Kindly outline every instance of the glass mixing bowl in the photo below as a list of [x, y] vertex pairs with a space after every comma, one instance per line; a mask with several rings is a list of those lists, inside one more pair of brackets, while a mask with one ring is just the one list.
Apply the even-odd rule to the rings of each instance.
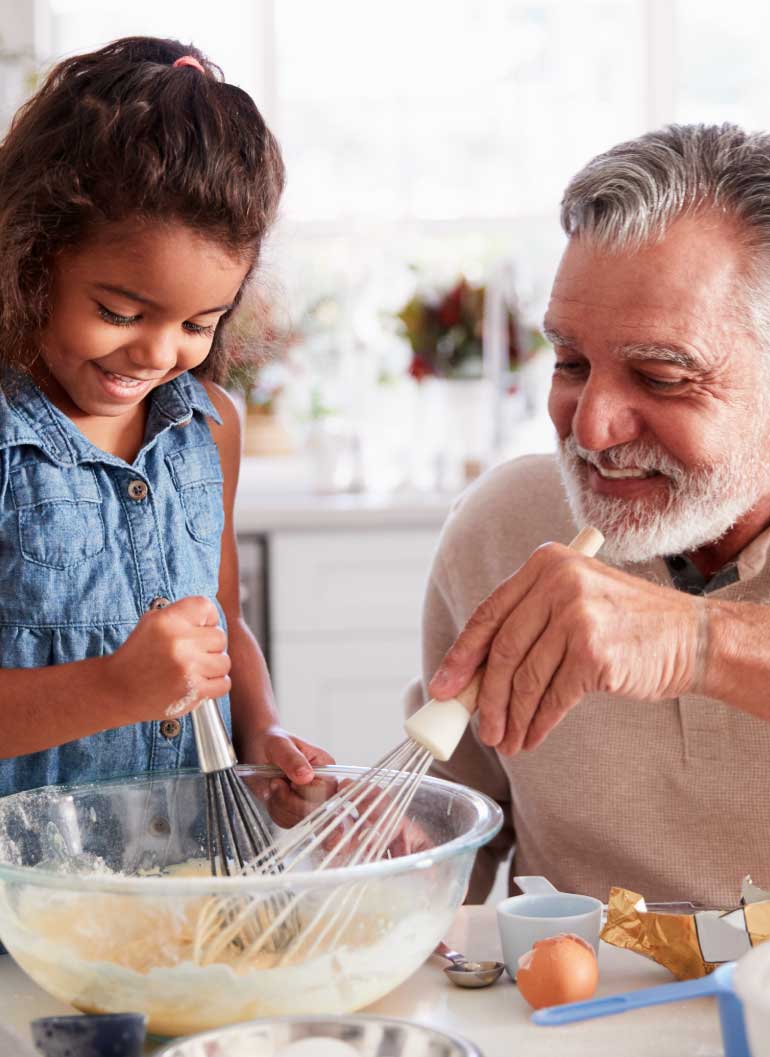
[[[500, 809], [486, 797], [467, 788], [434, 778], [423, 778], [387, 858], [367, 864], [266, 876], [211, 877], [206, 850], [205, 780], [197, 770], [139, 776], [82, 786], [48, 787], [0, 799], [0, 938], [20, 966], [47, 992], [85, 1012], [139, 1011], [148, 1015], [148, 1030], [161, 1035], [187, 1034], [253, 1018], [278, 1015], [342, 1014], [360, 1009], [392, 990], [421, 964], [447, 930], [465, 893], [476, 850], [495, 835], [503, 822]], [[269, 828], [280, 836], [270, 811], [286, 825], [286, 799], [270, 800], [287, 787], [271, 769], [242, 767], [238, 770], [254, 793]], [[367, 773], [358, 767], [322, 768], [312, 790], [322, 801], [341, 782]]]

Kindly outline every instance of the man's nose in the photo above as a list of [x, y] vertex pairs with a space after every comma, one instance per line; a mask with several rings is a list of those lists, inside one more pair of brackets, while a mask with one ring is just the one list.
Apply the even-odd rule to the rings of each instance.
[[638, 439], [642, 431], [641, 416], [633, 404], [631, 396], [620, 386], [608, 384], [589, 378], [582, 391], [574, 412], [572, 423], [572, 433], [580, 446], [589, 450], [598, 451]]

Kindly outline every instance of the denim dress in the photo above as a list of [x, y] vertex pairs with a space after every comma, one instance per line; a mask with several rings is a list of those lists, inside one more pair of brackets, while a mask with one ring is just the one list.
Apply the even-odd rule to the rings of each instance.
[[[0, 392], [0, 666], [8, 668], [42, 667], [109, 654], [121, 646], [145, 612], [193, 594], [216, 599], [223, 523], [222, 470], [206, 417], [222, 422], [201, 384], [186, 373], [150, 393], [143, 447], [131, 464], [94, 446], [29, 380], [16, 378]], [[50, 784], [90, 782], [133, 773], [197, 766], [190, 716], [113, 728], [105, 711], [105, 731], [50, 749], [0, 761], [0, 795]], [[229, 700], [218, 701], [229, 729]], [[2, 709], [8, 706], [0, 699], [0, 757], [2, 753]]]

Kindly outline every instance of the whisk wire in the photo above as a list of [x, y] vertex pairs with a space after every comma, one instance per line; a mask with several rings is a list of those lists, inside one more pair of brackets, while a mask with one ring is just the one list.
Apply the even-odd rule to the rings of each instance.
[[[414, 759], [427, 752], [410, 739], [406, 740], [389, 753], [364, 775], [315, 809], [300, 823], [290, 831], [289, 837], [275, 845], [274, 854], [287, 871], [293, 869], [324, 844], [331, 834], [349, 818], [354, 819], [354, 828], [362, 820], [357, 806], [369, 795], [384, 773], [391, 777], [394, 771], [401, 772], [409, 769]], [[319, 869], [326, 868], [333, 857], [328, 856], [314, 868]], [[319, 831], [317, 824], [325, 817], [329, 820]], [[260, 866], [265, 860], [264, 856], [259, 862]], [[351, 839], [349, 830], [347, 842]], [[376, 803], [371, 810], [376, 810]]]
[[252, 795], [238, 775], [231, 771], [224, 772], [232, 799], [237, 806], [243, 832], [244, 842], [249, 845], [250, 853], [246, 861], [240, 863], [242, 869], [252, 867], [258, 860], [264, 865], [259, 868], [272, 873], [281, 872], [282, 868], [272, 852], [272, 835], [255, 806]]
[[[430, 752], [408, 738], [382, 758], [367, 772], [317, 807], [282, 840], [272, 844], [270, 832], [259, 813], [250, 791], [231, 767], [206, 773], [209, 856], [213, 872], [223, 875], [258, 873], [274, 876], [288, 874], [321, 849], [326, 853], [313, 868], [322, 870], [341, 862], [346, 866], [374, 861], [385, 855], [404, 818], [417, 787], [432, 759]], [[273, 892], [268, 896], [236, 895], [212, 899], [201, 909], [196, 926], [193, 951], [199, 964], [211, 964], [227, 950], [245, 963], [264, 950], [277, 954], [281, 965], [304, 949], [310, 954], [335, 944], [348, 927], [366, 892], [367, 881], [357, 881], [341, 893], [338, 888], [324, 898], [304, 923], [298, 913], [307, 893]]]
[[[365, 830], [357, 846], [345, 859], [345, 866], [378, 860], [391, 843], [402, 822], [421, 779], [429, 768], [432, 757], [428, 751], [409, 739], [386, 758], [390, 764], [394, 758], [414, 769], [410, 771], [383, 766], [382, 761], [364, 776], [326, 803], [325, 807], [336, 811], [334, 819], [313, 835], [312, 844], [293, 860], [288, 870], [318, 846], [339, 826], [340, 815], [349, 816], [351, 805], [356, 808], [366, 797], [370, 798], [352, 825], [315, 868], [324, 869], [340, 855], [341, 847], [348, 847], [384, 800], [386, 807], [375, 819], [376, 825]], [[279, 964], [283, 964], [304, 948], [306, 955], [314, 953], [331, 934], [338, 938], [347, 927], [363, 897], [368, 882], [358, 881], [342, 894], [336, 889], [328, 895], [283, 950]], [[283, 908], [265, 932], [242, 950], [244, 960], [256, 956], [271, 940], [291, 911], [297, 911], [303, 895], [295, 896], [291, 906]], [[378, 785], [372, 779], [375, 773], [384, 784]], [[313, 812], [317, 819], [323, 814]]]
[[[304, 947], [305, 958], [313, 956], [333, 929], [335, 937], [342, 936], [353, 918], [364, 896], [368, 882], [360, 881], [351, 886], [340, 898], [339, 893], [331, 894], [319, 907], [313, 917], [298, 934], [290, 951], [286, 951], [281, 958], [281, 964]], [[401, 784], [397, 793], [382, 816], [377, 819], [378, 826], [369, 830], [346, 864], [351, 865], [379, 860], [388, 848], [399, 829], [419, 783], [430, 765], [432, 757], [426, 749], [417, 754], [416, 768]], [[323, 923], [321, 928], [313, 934], [317, 923]], [[313, 940], [305, 947], [305, 940]], [[329, 913], [333, 902], [335, 908]]]

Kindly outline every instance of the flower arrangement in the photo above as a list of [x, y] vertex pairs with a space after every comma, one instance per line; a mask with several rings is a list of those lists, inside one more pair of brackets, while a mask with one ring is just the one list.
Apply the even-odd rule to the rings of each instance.
[[[477, 378], [482, 376], [483, 333], [485, 286], [473, 284], [461, 276], [449, 289], [441, 291], [416, 292], [397, 314], [402, 335], [407, 339], [413, 353], [408, 372], [418, 381], [428, 375], [443, 378]], [[546, 342], [536, 329], [524, 327], [515, 313], [508, 308], [507, 317], [509, 369], [514, 370]]]

